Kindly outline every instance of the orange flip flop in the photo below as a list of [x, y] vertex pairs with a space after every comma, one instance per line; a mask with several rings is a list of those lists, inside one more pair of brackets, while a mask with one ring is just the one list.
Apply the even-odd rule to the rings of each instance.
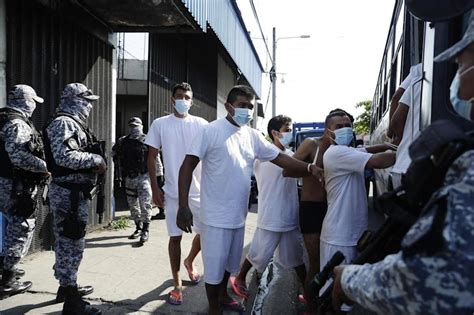
[[167, 303], [173, 305], [181, 305], [183, 299], [182, 292], [176, 289], [174, 289], [168, 293], [168, 296]]
[[250, 294], [249, 293], [248, 289], [244, 286], [237, 284], [236, 278], [233, 276], [232, 275], [229, 279], [230, 285], [231, 283], [231, 287], [234, 293], [238, 296], [245, 299], [248, 299]]

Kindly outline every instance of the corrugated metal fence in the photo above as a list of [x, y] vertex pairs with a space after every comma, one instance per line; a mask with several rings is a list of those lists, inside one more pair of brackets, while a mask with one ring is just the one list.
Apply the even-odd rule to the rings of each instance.
[[[24, 0], [9, 0], [7, 4], [7, 87], [21, 83], [31, 85], [45, 99], [45, 103], [38, 106], [33, 116], [36, 127], [40, 130], [52, 114], [59, 101], [60, 92], [68, 82], [82, 82], [92, 89], [95, 93], [101, 96], [100, 100], [94, 104], [94, 108], [88, 125], [94, 130], [98, 137], [108, 141], [110, 150], [110, 130], [109, 119], [112, 115], [111, 111], [112, 53], [113, 47], [62, 17], [57, 13], [32, 1]], [[37, 225], [31, 251], [50, 248], [52, 244], [52, 233], [51, 216], [46, 206], [38, 210]], [[94, 206], [90, 211], [89, 224], [98, 224]], [[111, 185], [107, 185], [106, 196], [111, 196]], [[106, 209], [111, 209], [110, 201], [106, 199]], [[105, 221], [108, 215], [106, 210]]]
[[204, 118], [209, 121], [214, 120], [216, 116], [217, 62], [217, 50], [215, 41], [211, 40], [209, 34], [150, 34], [149, 75], [149, 123], [155, 119], [173, 112], [171, 101], [171, 89], [176, 83], [185, 82], [190, 83], [193, 89], [193, 95], [194, 105], [191, 109], [190, 113]]

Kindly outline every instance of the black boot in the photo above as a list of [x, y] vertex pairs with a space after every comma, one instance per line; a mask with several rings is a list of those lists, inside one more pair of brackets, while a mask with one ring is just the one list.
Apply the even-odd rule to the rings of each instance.
[[[12, 269], [14, 273], [14, 277], [17, 279], [19, 279], [25, 275], [25, 270], [14, 267]], [[0, 273], [3, 272], [3, 268], [0, 268]]]
[[[58, 289], [56, 298], [55, 303], [60, 303], [65, 301], [66, 287], [60, 286]], [[80, 296], [84, 296], [93, 293], [94, 290], [92, 286], [78, 286], [77, 289]]]
[[0, 296], [4, 297], [7, 296], [11, 296], [17, 294], [22, 293], [29, 289], [32, 285], [32, 282], [29, 281], [23, 282], [18, 281], [15, 276], [15, 272], [13, 269], [7, 270], [9, 269], [4, 269], [2, 273], [2, 279], [0, 283]]
[[136, 226], [136, 230], [134, 231], [132, 235], [129, 236], [129, 239], [135, 239], [139, 237], [141, 233], [142, 227], [142, 226], [141, 222], [137, 221], [135, 221]]
[[155, 215], [151, 217], [151, 220], [164, 220], [166, 217], [164, 211], [164, 209], [163, 208], [159, 208], [159, 212]]
[[63, 310], [62, 315], [93, 315], [101, 314], [101, 310], [93, 307], [87, 302], [82, 299], [76, 286], [68, 286], [63, 288], [65, 295], [65, 301], [63, 306]]
[[147, 242], [149, 237], [149, 223], [143, 223], [143, 227], [140, 239], [141, 244], [142, 243]]

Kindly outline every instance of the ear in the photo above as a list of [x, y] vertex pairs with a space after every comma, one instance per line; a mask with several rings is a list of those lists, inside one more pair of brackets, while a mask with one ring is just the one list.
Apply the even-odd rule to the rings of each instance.
[[175, 99], [172, 95], [170, 98], [173, 105], [175, 104]]
[[225, 102], [224, 105], [229, 114], [233, 115], [235, 112], [232, 105], [228, 102]]
[[279, 137], [279, 132], [276, 130], [271, 130], [271, 133], [274, 139], [280, 138]]

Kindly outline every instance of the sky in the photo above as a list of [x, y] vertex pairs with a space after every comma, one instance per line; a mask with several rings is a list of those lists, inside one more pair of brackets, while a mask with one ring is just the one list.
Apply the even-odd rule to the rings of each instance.
[[[358, 102], [372, 99], [382, 58], [395, 0], [293, 0], [289, 1], [275, 0], [253, 0], [271, 53], [272, 51], [272, 28], [276, 27], [276, 38], [310, 35], [310, 38], [282, 39], [277, 42], [276, 66], [278, 75], [277, 88], [277, 114], [285, 114], [297, 122], [322, 121], [330, 110], [339, 107], [357, 116], [361, 112], [354, 108]], [[269, 71], [271, 63], [265, 48], [263, 40], [250, 5], [251, 0], [236, 0], [265, 70]], [[266, 108], [266, 119], [259, 122], [258, 127], [264, 130], [271, 113], [271, 94], [269, 90], [270, 81], [268, 74], [263, 74], [261, 100]], [[126, 49], [141, 60], [143, 53], [143, 45], [126, 45]], [[127, 35], [126, 44], [135, 41], [130, 36], [143, 40], [143, 34]], [[268, 94], [270, 98], [266, 107]]]

